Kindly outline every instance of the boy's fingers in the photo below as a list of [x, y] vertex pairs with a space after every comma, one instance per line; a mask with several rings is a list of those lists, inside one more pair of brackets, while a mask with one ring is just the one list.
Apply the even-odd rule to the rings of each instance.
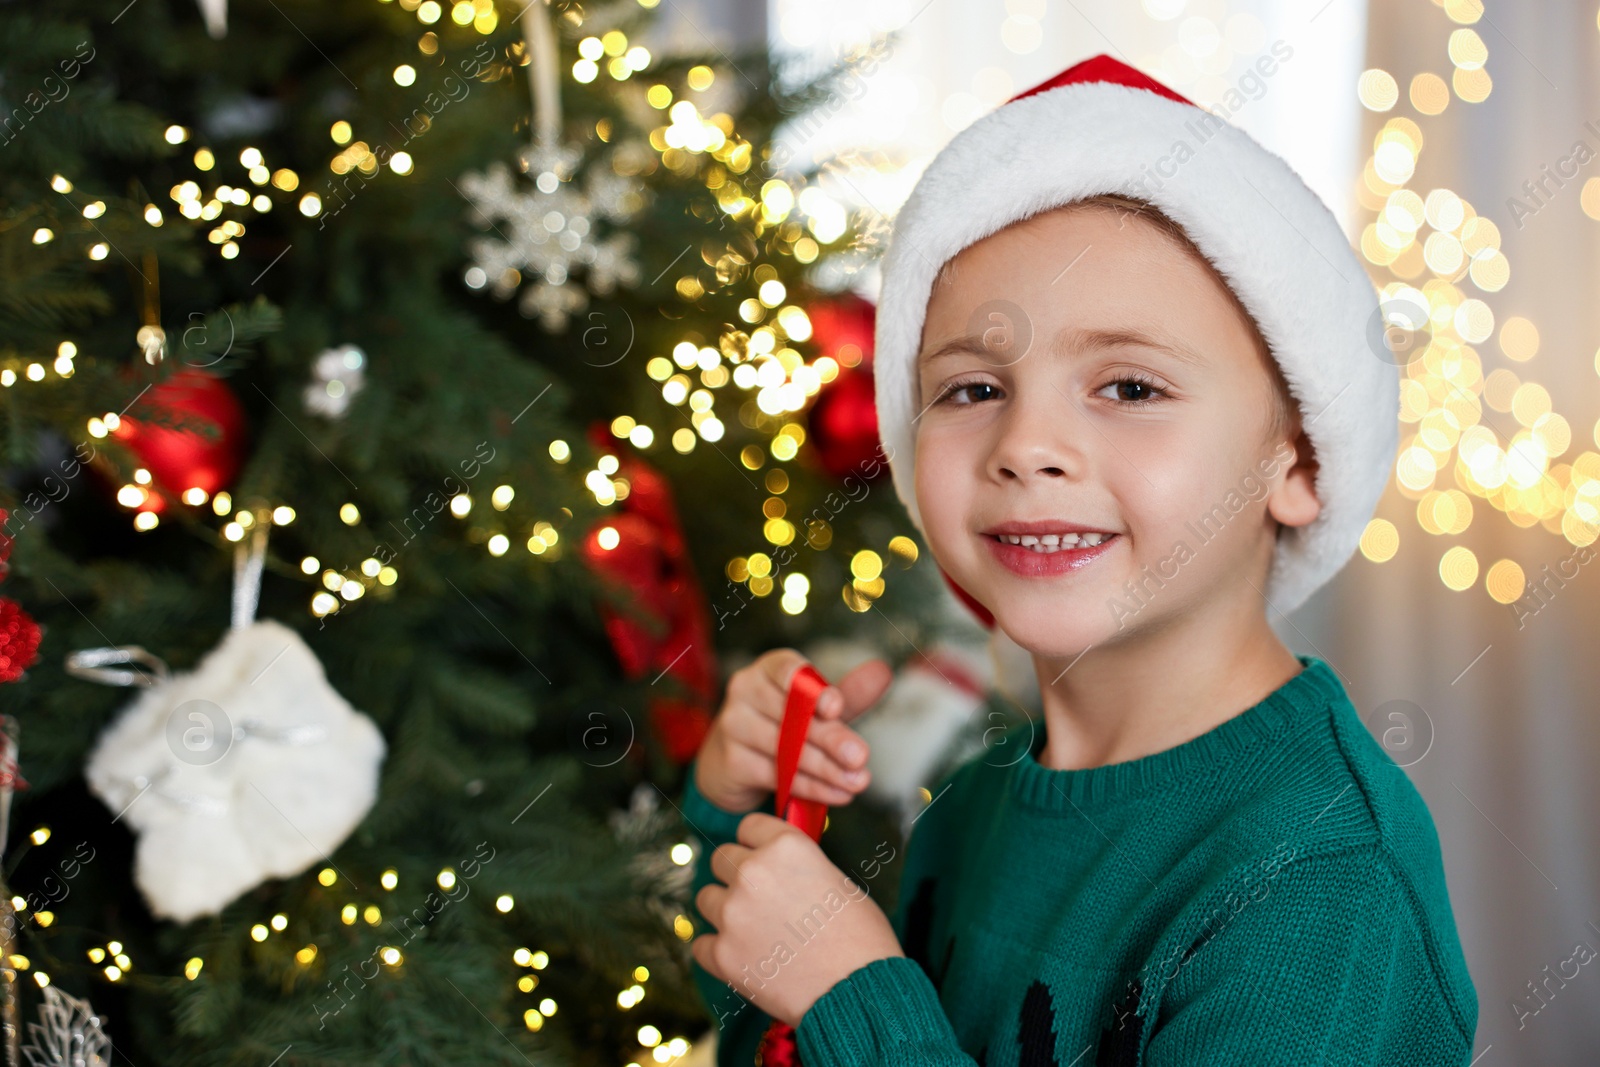
[[720, 931], [722, 912], [729, 890], [726, 886], [712, 883], [704, 886], [697, 892], [694, 903], [707, 923]]
[[813, 723], [807, 738], [809, 747], [816, 745], [834, 762], [847, 771], [864, 767], [870, 754], [869, 747], [863, 738], [843, 722], [824, 721]]
[[726, 977], [717, 970], [714, 963], [715, 946], [719, 935], [714, 933], [707, 933], [694, 938], [690, 945], [692, 955], [702, 968], [718, 980], [727, 981]]
[[795, 672], [808, 662], [802, 654], [791, 648], [783, 648], [769, 652], [761, 657], [762, 673], [769, 681], [779, 695], [778, 707], [780, 716], [784, 700]]
[[845, 707], [844, 695], [836, 685], [829, 685], [818, 698], [816, 713], [818, 719], [835, 719], [839, 718]]
[[[859, 773], [864, 771], [867, 745], [848, 728], [836, 723], [814, 722], [803, 747], [797, 771], [830, 783], [841, 788], [858, 788], [867, 780]], [[780, 730], [778, 725], [764, 718], [749, 718], [730, 725], [729, 738], [753, 754], [755, 759], [768, 768], [773, 767]], [[853, 741], [861, 747], [860, 758], [841, 758], [838, 754], [841, 745]]]
[[739, 872], [751, 849], [737, 843], [726, 843], [713, 850], [710, 860], [710, 870], [714, 878], [730, 888], [739, 876]]
[[[824, 719], [853, 719], [877, 702], [893, 681], [893, 671], [883, 658], [874, 658], [859, 665], [833, 684], [828, 685], [819, 697], [816, 715]], [[781, 648], [761, 656], [761, 675], [771, 686], [765, 688], [751, 701], [780, 719], [795, 672], [810, 663], [799, 651], [791, 648]]]
[[797, 774], [794, 785], [793, 794], [800, 798], [815, 801], [831, 806], [843, 806], [852, 802], [859, 791], [845, 790], [808, 774]]

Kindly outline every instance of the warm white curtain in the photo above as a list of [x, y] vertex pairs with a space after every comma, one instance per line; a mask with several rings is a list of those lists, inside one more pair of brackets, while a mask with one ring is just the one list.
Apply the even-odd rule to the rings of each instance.
[[[1382, 566], [1359, 562], [1308, 613], [1322, 612], [1319, 643], [1353, 680], [1352, 695], [1363, 712], [1396, 698], [1418, 704], [1433, 722], [1434, 748], [1409, 769], [1438, 825], [1454, 909], [1481, 1007], [1476, 1051], [1483, 1066], [1600, 1064], [1600, 960], [1579, 962], [1600, 947], [1600, 659], [1596, 647], [1600, 559], [1578, 570], [1520, 630], [1517, 613], [1485, 595], [1482, 577], [1468, 590], [1454, 593], [1439, 580], [1439, 556], [1454, 543], [1470, 547], [1484, 569], [1499, 559], [1515, 560], [1531, 578], [1573, 554], [1576, 546], [1538, 526], [1524, 531], [1479, 499], [1471, 527], [1459, 537], [1435, 537], [1418, 528], [1415, 503], [1392, 490], [1379, 512], [1401, 528], [1400, 554]], [[1539, 354], [1525, 363], [1508, 360], [1493, 339], [1477, 346], [1486, 373], [1502, 366], [1546, 387], [1572, 428], [1572, 446], [1555, 463], [1595, 450], [1594, 426], [1600, 407], [1595, 358], [1600, 336], [1600, 223], [1584, 214], [1582, 185], [1600, 174], [1600, 46], [1595, 5], [1553, 0], [1536, 4], [1493, 3], [1472, 26], [1487, 46], [1494, 89], [1483, 103], [1452, 102], [1438, 117], [1419, 116], [1403, 102], [1393, 113], [1416, 117], [1425, 139], [1412, 189], [1451, 188], [1499, 226], [1512, 278], [1501, 292], [1482, 295], [1500, 322], [1514, 314], [1531, 320], [1540, 333]], [[1451, 77], [1448, 40], [1458, 25], [1436, 4], [1407, 0], [1371, 5], [1367, 65], [1394, 73], [1403, 93], [1420, 71]], [[1539, 198], [1547, 203], [1518, 227], [1508, 197], [1535, 206], [1521, 186], [1570, 156], [1582, 140], [1594, 160]], [[1502, 437], [1520, 428], [1513, 414], [1486, 410], [1486, 420]], [[1372, 116], [1366, 130], [1369, 140], [1387, 116]], [[1528, 982], [1539, 986], [1546, 1007], [1530, 993]]]

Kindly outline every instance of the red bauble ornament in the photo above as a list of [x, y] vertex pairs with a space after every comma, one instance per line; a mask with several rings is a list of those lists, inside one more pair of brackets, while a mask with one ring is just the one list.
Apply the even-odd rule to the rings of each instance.
[[[835, 380], [822, 388], [810, 411], [808, 441], [816, 461], [836, 480], [843, 480], [853, 472], [864, 477], [864, 470], [872, 470], [874, 479], [889, 470], [882, 457], [875, 403], [875, 386], [870, 369], [841, 369]], [[870, 462], [875, 456], [878, 460], [875, 465]]]
[[[646, 619], [625, 615], [603, 603], [598, 607], [602, 621], [627, 678], [669, 674], [689, 692], [687, 697], [663, 695], [651, 698], [650, 711], [655, 730], [672, 761], [684, 765], [694, 757], [711, 725], [717, 678], [709, 608], [694, 572], [667, 481], [635, 454], [622, 454], [616, 476], [629, 481], [629, 496], [619, 504], [617, 513], [597, 523], [584, 540], [581, 551], [590, 568], [627, 592], [634, 603], [645, 610]], [[602, 422], [591, 428], [590, 439], [600, 448], [613, 448], [615, 440]], [[612, 534], [602, 535], [609, 527], [616, 541], [607, 549]]]
[[[127, 414], [122, 415], [112, 434], [128, 448], [152, 477], [149, 494], [139, 509], [161, 513], [169, 502], [177, 504], [186, 490], [199, 487], [209, 496], [231, 485], [242, 463], [246, 421], [243, 408], [224, 380], [201, 370], [187, 369], [176, 373], [148, 389]], [[168, 425], [157, 425], [153, 417], [160, 417]]]
[[42, 637], [40, 627], [15, 601], [5, 597], [0, 597], [0, 683], [16, 682], [25, 670], [37, 661], [37, 651]]
[[850, 291], [821, 300], [807, 307], [807, 315], [812, 325], [812, 340], [821, 356], [831, 356], [844, 366], [871, 365], [873, 352], [876, 308], [872, 303]]
[[875, 305], [850, 291], [818, 301], [806, 309], [812, 325], [812, 340], [820, 356], [830, 356], [841, 365], [837, 378], [823, 387], [809, 413], [809, 439], [816, 462], [837, 481], [868, 466], [876, 477], [888, 468], [885, 462], [871, 468], [869, 461], [880, 453], [872, 364]]

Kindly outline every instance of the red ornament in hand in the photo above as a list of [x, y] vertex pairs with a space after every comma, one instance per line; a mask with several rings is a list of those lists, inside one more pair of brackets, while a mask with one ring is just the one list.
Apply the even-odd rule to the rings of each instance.
[[[804, 832], [814, 841], [819, 841], [826, 821], [827, 807], [820, 802], [791, 796], [790, 792], [818, 700], [827, 686], [827, 680], [810, 664], [804, 664], [797, 669], [790, 682], [776, 754], [775, 797], [775, 813]], [[779, 1020], [773, 1020], [763, 1035], [755, 1061], [756, 1067], [800, 1067], [795, 1028]]]
[[122, 415], [112, 435], [129, 448], [152, 477], [149, 494], [139, 509], [161, 513], [169, 502], [177, 503], [186, 489], [201, 488], [210, 496], [232, 484], [242, 462], [246, 414], [224, 379], [192, 368], [178, 372], [148, 389], [132, 408], [132, 413]]

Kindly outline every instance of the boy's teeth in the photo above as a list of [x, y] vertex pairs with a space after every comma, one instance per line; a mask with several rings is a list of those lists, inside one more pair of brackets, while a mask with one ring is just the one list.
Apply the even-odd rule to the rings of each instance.
[[1092, 547], [1103, 542], [1109, 535], [1098, 533], [1087, 533], [1083, 534], [1067, 533], [1068, 534], [1024, 535], [998, 535], [1001, 540], [1011, 544], [1029, 548], [1035, 552], [1048, 553], [1072, 548]]

